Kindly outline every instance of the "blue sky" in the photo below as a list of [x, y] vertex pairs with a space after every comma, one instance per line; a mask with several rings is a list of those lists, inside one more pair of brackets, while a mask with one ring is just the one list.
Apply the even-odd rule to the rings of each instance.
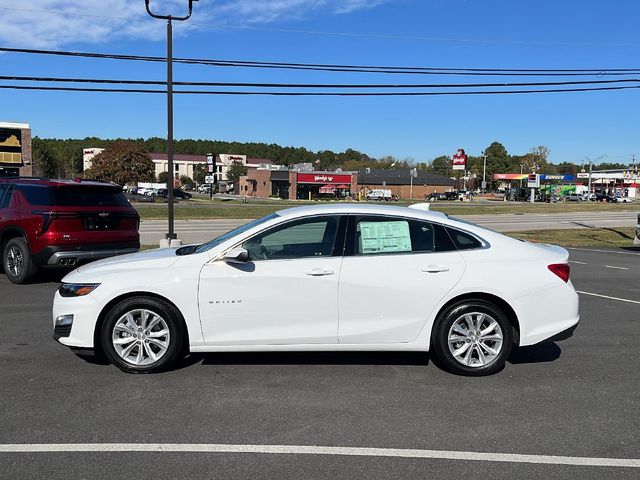
[[[187, 25], [176, 25], [174, 52], [175, 56], [244, 60], [414, 66], [510, 68], [640, 68], [640, 40], [636, 35], [640, 3], [633, 0], [603, 1], [366, 0], [202, 0], [194, 5], [194, 15]], [[202, 138], [235, 141], [254, 141], [340, 151], [352, 147], [374, 156], [392, 155], [421, 162], [442, 154], [452, 155], [459, 147], [477, 155], [494, 140], [503, 142], [510, 153], [523, 154], [535, 145], [548, 145], [553, 162], [572, 161], [609, 154], [609, 160], [625, 162], [640, 151], [638, 110], [640, 90], [534, 95], [444, 97], [297, 98], [209, 96], [177, 96], [175, 102], [175, 138]], [[165, 55], [164, 24], [146, 17], [143, 0], [0, 0], [0, 45], [150, 55]], [[30, 122], [34, 134], [43, 137], [131, 137], [166, 136], [165, 99], [159, 95], [34, 92], [1, 90], [0, 95], [0, 121]], [[65, 76], [164, 80], [164, 66], [155, 64], [11, 54], [0, 54], [3, 75]], [[242, 69], [176, 65], [175, 80], [362, 83], [458, 82], [488, 81], [492, 78], [405, 76]], [[151, 0], [156, 10], [182, 12], [188, 0]], [[355, 36], [285, 32], [281, 30], [351, 33]], [[44, 11], [65, 11], [65, 17]]]

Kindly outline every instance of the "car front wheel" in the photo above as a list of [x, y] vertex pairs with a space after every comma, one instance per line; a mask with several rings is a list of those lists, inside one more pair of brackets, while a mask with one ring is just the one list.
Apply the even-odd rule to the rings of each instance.
[[493, 304], [480, 300], [466, 300], [452, 306], [441, 314], [437, 321], [433, 346], [435, 353], [443, 368], [455, 373], [470, 376], [492, 375], [503, 367], [511, 351], [513, 343], [513, 334], [512, 327], [503, 311]]
[[110, 361], [121, 370], [131, 373], [152, 373], [168, 369], [184, 354], [185, 330], [181, 315], [172, 305], [160, 299], [149, 297], [134, 297], [120, 302], [109, 311], [101, 328], [101, 342], [102, 350]]

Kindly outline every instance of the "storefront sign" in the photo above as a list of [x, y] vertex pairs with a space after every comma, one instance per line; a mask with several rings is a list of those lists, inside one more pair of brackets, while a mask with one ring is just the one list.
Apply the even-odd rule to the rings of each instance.
[[297, 179], [297, 183], [325, 184], [340, 184], [344, 183], [351, 184], [352, 180], [351, 175], [347, 174], [318, 173], [317, 173], [298, 173]]
[[21, 129], [8, 129], [2, 128], [0, 131], [0, 165], [18, 167], [23, 165], [22, 158], [22, 152]]
[[456, 153], [453, 157], [453, 170], [465, 170], [466, 168], [467, 156], [464, 150], [465, 149], [458, 149]]
[[499, 173], [495, 173], [497, 174], [493, 174], [493, 180], [521, 180], [525, 178], [527, 178], [528, 174], [519, 174], [503, 173], [505, 174]]

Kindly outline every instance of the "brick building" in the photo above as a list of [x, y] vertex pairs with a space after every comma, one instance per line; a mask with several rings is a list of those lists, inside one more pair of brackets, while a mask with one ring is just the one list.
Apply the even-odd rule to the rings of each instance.
[[31, 130], [29, 124], [23, 123], [16, 123], [0, 122], [0, 176], [29, 176], [33, 175], [32, 160]]
[[343, 198], [354, 195], [358, 188], [357, 180], [359, 176], [355, 172], [323, 172], [289, 170], [272, 166], [249, 170], [247, 176], [241, 177], [239, 184], [239, 194], [248, 196], [263, 197], [273, 196], [292, 200], [299, 199], [303, 200], [311, 198]]

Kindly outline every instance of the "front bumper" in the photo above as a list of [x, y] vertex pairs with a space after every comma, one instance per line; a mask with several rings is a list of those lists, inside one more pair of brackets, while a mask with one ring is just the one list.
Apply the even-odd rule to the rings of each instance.
[[[97, 320], [101, 310], [101, 305], [94, 298], [92, 294], [82, 297], [63, 297], [56, 291], [52, 313], [53, 327], [54, 331], [53, 336], [60, 343], [68, 347], [73, 348], [90, 349], [94, 348], [94, 335]], [[73, 315], [73, 322], [69, 329], [56, 328], [56, 318], [66, 315]]]

